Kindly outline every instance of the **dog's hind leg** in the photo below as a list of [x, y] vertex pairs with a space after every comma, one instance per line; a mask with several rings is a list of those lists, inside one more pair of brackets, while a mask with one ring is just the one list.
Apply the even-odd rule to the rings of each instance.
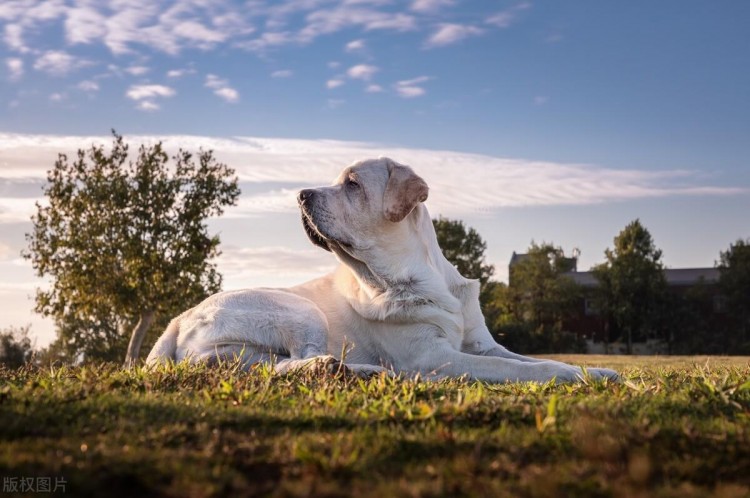
[[287, 323], [287, 327], [279, 331], [286, 349], [289, 353], [288, 357], [278, 356], [274, 368], [275, 372], [283, 374], [303, 369], [317, 371], [323, 373], [334, 373], [340, 371], [350, 372], [362, 377], [368, 377], [388, 369], [376, 365], [362, 364], [343, 364], [339, 359], [327, 353], [328, 339], [328, 324], [325, 315], [315, 305], [313, 309], [306, 310], [303, 321], [299, 321], [293, 324]]

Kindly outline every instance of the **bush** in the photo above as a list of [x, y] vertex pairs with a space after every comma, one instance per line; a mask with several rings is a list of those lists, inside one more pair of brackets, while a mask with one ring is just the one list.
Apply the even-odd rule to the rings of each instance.
[[9, 327], [0, 331], [0, 364], [3, 364], [9, 368], [16, 368], [22, 366], [31, 361], [34, 352], [32, 342], [29, 337], [30, 325], [23, 327]]

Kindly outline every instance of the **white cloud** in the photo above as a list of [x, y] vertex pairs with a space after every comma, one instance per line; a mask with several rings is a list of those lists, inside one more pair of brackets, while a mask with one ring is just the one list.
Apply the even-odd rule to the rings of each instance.
[[184, 69], [181, 69], [169, 70], [166, 74], [167, 77], [172, 78], [180, 78], [186, 75], [192, 74], [196, 74], [196, 70], [192, 68], [188, 68]]
[[326, 83], [326, 87], [329, 89], [333, 89], [341, 86], [345, 83], [343, 80], [336, 78], [332, 79], [329, 79]]
[[530, 2], [522, 2], [504, 10], [496, 13], [486, 19], [485, 23], [501, 28], [507, 28], [515, 23], [520, 13], [532, 7]]
[[18, 58], [6, 58], [6, 65], [8, 72], [10, 80], [14, 81], [19, 80], [23, 76], [24, 72], [24, 64], [22, 59]]
[[37, 59], [34, 64], [34, 69], [44, 72], [54, 76], [63, 76], [77, 69], [90, 65], [89, 61], [73, 56], [64, 51], [53, 50], [46, 52]]
[[411, 15], [399, 12], [379, 11], [372, 8], [349, 4], [344, 4], [333, 8], [317, 10], [312, 12], [306, 16], [307, 25], [295, 35], [296, 40], [302, 43], [310, 43], [320, 36], [335, 33], [345, 29], [358, 27], [366, 31], [377, 30], [400, 31], [407, 31], [416, 29], [418, 25], [416, 19]]
[[411, 10], [422, 13], [433, 13], [438, 11], [444, 7], [448, 7], [454, 4], [454, 0], [414, 0], [411, 5]]
[[214, 89], [223, 88], [221, 87], [227, 86], [227, 80], [222, 79], [216, 75], [212, 74], [206, 74], [205, 86]]
[[7, 24], [5, 27], [3, 40], [7, 46], [11, 49], [22, 53], [26, 53], [30, 51], [30, 47], [27, 47], [23, 39], [23, 27], [19, 24]]
[[345, 51], [351, 53], [362, 52], [365, 48], [365, 41], [361, 39], [359, 39], [348, 42], [345, 47]]
[[366, 87], [365, 91], [369, 93], [379, 93], [384, 91], [384, 90], [380, 85], [376, 84], [371, 84]]
[[247, 41], [237, 43], [236, 46], [248, 50], [255, 52], [263, 53], [269, 49], [289, 44], [296, 41], [294, 37], [288, 32], [271, 32], [264, 32], [260, 37]]
[[[477, 154], [435, 150], [402, 148], [373, 143], [240, 137], [226, 139], [194, 136], [128, 136], [130, 144], [163, 142], [166, 151], [205, 149], [212, 149], [219, 160], [234, 167], [241, 181], [258, 185], [257, 194], [243, 196], [235, 213], [230, 209], [227, 216], [246, 216], [277, 212], [293, 213], [297, 208], [295, 196], [299, 187], [329, 184], [343, 167], [359, 159], [385, 155], [412, 166], [430, 185], [429, 207], [432, 212], [452, 216], [489, 211], [503, 207], [585, 205], [633, 199], [678, 196], [706, 196], [748, 194], [750, 189], [742, 186], [718, 187], [706, 185], [704, 176], [694, 172], [682, 170], [651, 171], [632, 169], [612, 169], [588, 165], [507, 159]], [[44, 181], [46, 172], [59, 152], [70, 153], [94, 143], [109, 143], [111, 137], [25, 135], [0, 133], [0, 178]], [[5, 198], [0, 194], [0, 221], [27, 219], [36, 198]], [[289, 183], [291, 187], [279, 189], [278, 183]], [[139, 104], [150, 101], [144, 98]]]
[[412, 98], [421, 96], [426, 94], [426, 90], [420, 85], [432, 79], [430, 76], [421, 76], [408, 80], [398, 81], [394, 86], [397, 95], [403, 98]]
[[294, 74], [292, 70], [278, 70], [271, 73], [271, 77], [274, 78], [288, 78], [292, 76]]
[[239, 93], [235, 89], [227, 87], [217, 89], [214, 93], [221, 98], [228, 102], [233, 103], [239, 101]]
[[340, 62], [336, 61], [331, 61], [327, 63], [327, 66], [332, 69], [336, 69], [340, 67]]
[[350, 78], [355, 79], [359, 79], [365, 81], [369, 81], [375, 73], [379, 71], [379, 68], [375, 66], [366, 64], [360, 64], [353, 66], [347, 70], [347, 74]]
[[97, 82], [89, 80], [85, 80], [80, 82], [77, 86], [77, 88], [85, 92], [95, 92], [99, 90], [99, 85]]
[[170, 87], [162, 85], [150, 84], [145, 85], [132, 85], [126, 93], [126, 96], [131, 99], [136, 101], [154, 98], [157, 97], [173, 97], [176, 93], [174, 89]]
[[426, 94], [426, 89], [419, 87], [397, 86], [396, 91], [399, 96], [405, 98], [412, 98], [422, 96]]
[[[308, 44], [323, 36], [339, 33], [365, 33], [372, 31], [404, 32], [421, 30], [437, 18], [444, 22], [427, 42], [427, 47], [443, 46], [481, 33], [478, 22], [505, 28], [523, 10], [529, 8], [530, 3], [524, 2], [487, 17], [480, 18], [481, 14], [460, 14], [445, 9], [456, 4], [456, 0], [415, 0], [408, 2], [394, 2], [390, 0], [253, 0], [248, 3], [228, 0], [112, 0], [108, 2], [89, 0], [6, 0], [0, 4], [0, 20], [4, 21], [3, 41], [10, 50], [22, 53], [39, 53], [39, 49], [32, 46], [44, 30], [62, 29], [68, 46], [99, 44], [106, 47], [114, 54], [138, 54], [143, 49], [154, 50], [176, 55], [187, 49], [213, 50], [220, 45], [263, 53], [282, 46]], [[364, 38], [355, 38], [345, 44], [344, 50], [353, 54], [367, 49]]]
[[49, 95], [49, 100], [53, 102], [59, 102], [63, 101], [66, 97], [67, 96], [63, 93], [56, 92]]
[[173, 32], [180, 37], [196, 42], [198, 47], [206, 49], [227, 39], [228, 33], [208, 28], [202, 24], [192, 20], [179, 23], [174, 27]]
[[536, 96], [533, 101], [535, 105], [540, 106], [544, 105], [545, 104], [549, 101], [549, 97], [547, 96]]
[[149, 68], [145, 66], [141, 66], [135, 65], [137, 66], [131, 66], [127, 67], [124, 71], [134, 76], [139, 76], [144, 74], [148, 72]]
[[159, 105], [153, 101], [147, 100], [142, 100], [138, 102], [136, 108], [139, 110], [150, 112], [156, 111], [160, 109]]
[[435, 48], [454, 44], [466, 38], [483, 34], [484, 30], [475, 26], [451, 23], [444, 23], [439, 25], [438, 29], [425, 41], [424, 48]]
[[66, 38], [69, 43], [74, 44], [88, 44], [104, 37], [107, 32], [107, 21], [104, 15], [100, 14], [92, 5], [87, 5], [83, 3], [77, 5], [69, 9], [67, 13], [67, 18], [64, 23]]
[[233, 88], [229, 86], [228, 81], [213, 74], [208, 74], [206, 77], [205, 86], [209, 88], [213, 89], [215, 95], [230, 103], [238, 102], [239, 98], [239, 93]]
[[249, 247], [226, 246], [222, 248], [222, 254], [217, 260], [218, 270], [225, 275], [230, 275], [234, 281], [254, 281], [270, 278], [278, 282], [278, 278], [292, 278], [301, 281], [317, 277], [334, 269], [337, 263], [335, 258], [330, 254], [317, 248], [295, 249], [283, 246]]

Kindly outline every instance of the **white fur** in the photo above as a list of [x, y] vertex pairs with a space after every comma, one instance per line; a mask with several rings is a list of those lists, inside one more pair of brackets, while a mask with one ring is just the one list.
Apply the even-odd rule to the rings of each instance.
[[[383, 201], [385, 190], [398, 188], [389, 182], [391, 177], [420, 179], [408, 168], [384, 158], [359, 162], [345, 170], [333, 186], [301, 192], [301, 208], [316, 233], [335, 254], [342, 264], [328, 275], [288, 289], [256, 289], [218, 293], [173, 320], [148, 356], [148, 365], [170, 360], [214, 361], [218, 358], [240, 357], [246, 366], [262, 361], [273, 361], [277, 371], [284, 372], [339, 356], [346, 349], [346, 366], [364, 376], [387, 369], [399, 373], [467, 377], [488, 381], [573, 381], [583, 376], [580, 368], [562, 363], [532, 359], [512, 353], [493, 341], [479, 307], [479, 281], [466, 279], [442, 255], [428, 210], [418, 199], [403, 199], [416, 204], [403, 220], [395, 223], [385, 219]], [[591, 376], [617, 378], [614, 370], [588, 369]]]

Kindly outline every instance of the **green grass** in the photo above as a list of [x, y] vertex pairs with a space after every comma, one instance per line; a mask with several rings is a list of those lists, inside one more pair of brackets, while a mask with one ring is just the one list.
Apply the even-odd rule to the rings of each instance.
[[578, 356], [561, 358], [574, 363], [616, 367], [623, 375], [623, 383], [589, 381], [571, 385], [510, 384], [498, 385], [452, 381], [424, 382], [378, 377], [364, 381], [342, 375], [302, 374], [276, 377], [263, 368], [245, 374], [228, 365], [215, 368], [172, 366], [150, 373], [142, 369], [127, 371], [111, 365], [77, 368], [0, 370], [0, 477], [63, 477], [70, 496], [218, 496], [222, 495], [325, 496], [612, 496], [737, 497], [750, 495], [750, 360], [746, 358], [659, 358]]

